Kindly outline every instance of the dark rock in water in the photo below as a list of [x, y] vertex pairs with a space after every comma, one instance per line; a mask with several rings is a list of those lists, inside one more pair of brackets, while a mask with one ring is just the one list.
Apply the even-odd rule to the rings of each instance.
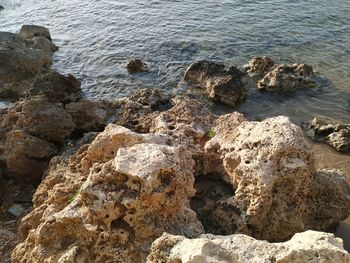
[[147, 71], [147, 64], [145, 63], [140, 59], [132, 59], [134, 60], [130, 60], [127, 65], [127, 69], [130, 74], [141, 72], [143, 72]]
[[184, 77], [185, 81], [199, 86], [207, 91], [209, 97], [215, 101], [224, 103], [233, 106], [242, 101], [246, 98], [248, 88], [246, 83], [244, 79], [245, 74], [235, 66], [227, 67], [223, 64], [204, 60], [192, 64], [187, 70]]
[[1, 4], [0, 7], [0, 11], [4, 9], [4, 8]]
[[308, 128], [313, 132], [313, 139], [325, 142], [326, 143], [335, 149], [340, 152], [346, 153], [350, 152], [350, 124], [334, 124], [325, 122], [318, 119], [314, 118]]
[[311, 66], [304, 64], [297, 64], [287, 65], [281, 64], [274, 67], [265, 75], [263, 79], [259, 80], [257, 86], [259, 90], [277, 91], [286, 92], [290, 92], [300, 88], [304, 88], [313, 87], [316, 85], [315, 75], [313, 70]]
[[20, 30], [19, 35], [21, 37], [24, 39], [30, 39], [36, 37], [44, 37], [51, 41], [52, 39], [50, 33], [48, 29], [42, 26], [32, 25], [23, 25]]
[[275, 64], [274, 60], [268, 57], [264, 56], [256, 56], [248, 62], [248, 64], [244, 66], [244, 67], [249, 74], [261, 76], [262, 77], [266, 75], [275, 65]]
[[65, 76], [59, 73], [54, 71], [49, 72], [44, 74], [39, 75], [28, 88], [22, 92], [27, 97], [31, 97], [37, 95], [43, 95], [51, 101], [55, 101], [64, 103], [64, 104], [77, 101], [81, 98], [81, 82], [72, 75]]

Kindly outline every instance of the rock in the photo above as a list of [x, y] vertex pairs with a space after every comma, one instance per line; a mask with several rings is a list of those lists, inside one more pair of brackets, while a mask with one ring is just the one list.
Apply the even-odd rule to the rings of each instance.
[[273, 68], [265, 75], [263, 79], [259, 80], [257, 86], [259, 90], [277, 91], [284, 92], [291, 92], [297, 89], [304, 88], [314, 87], [316, 84], [315, 75], [313, 70], [311, 66], [304, 64], [296, 64], [288, 65], [280, 64]]
[[0, 157], [0, 160], [3, 160], [6, 165], [8, 170], [15, 173], [19, 175], [27, 176], [40, 179], [44, 171], [47, 167], [48, 160], [55, 155], [58, 151], [55, 145], [46, 141], [30, 135], [25, 133], [23, 130], [12, 130], [6, 134], [6, 139], [4, 145], [0, 148], [3, 153]]
[[[189, 199], [194, 193], [194, 162], [189, 153], [184, 148], [165, 145], [161, 135], [137, 134], [125, 128], [111, 124], [89, 146], [83, 146], [68, 166], [65, 157], [56, 157], [51, 163], [48, 173], [34, 197], [34, 209], [23, 220], [20, 227], [21, 242], [12, 253], [12, 262], [21, 262], [26, 258], [38, 261], [49, 259], [53, 262], [62, 262], [66, 259], [99, 262], [144, 262], [150, 250], [150, 244], [165, 231], [193, 237], [203, 233], [202, 225], [197, 221], [195, 214], [189, 207]], [[90, 167], [82, 163], [92, 164], [89, 170], [82, 170], [78, 167]], [[87, 162], [87, 158], [93, 158]]]
[[147, 71], [147, 64], [145, 63], [140, 59], [133, 59], [129, 61], [127, 65], [127, 69], [130, 74], [136, 73], [143, 72]]
[[199, 86], [207, 91], [209, 97], [215, 101], [220, 102], [233, 106], [243, 101], [246, 97], [248, 88], [245, 80], [244, 79], [244, 73], [236, 67], [232, 66], [228, 68], [223, 64], [204, 60], [192, 64], [187, 70], [184, 77], [185, 81], [195, 85], [199, 85]]
[[271, 58], [264, 56], [256, 56], [248, 62], [248, 64], [244, 66], [244, 67], [248, 73], [254, 76], [255, 75], [263, 77], [264, 76], [275, 66], [275, 62]]
[[78, 101], [81, 97], [81, 82], [72, 75], [65, 76], [57, 72], [52, 71], [40, 75], [33, 79], [33, 83], [29, 86], [28, 86], [17, 95], [20, 97], [24, 96], [27, 97], [32, 97], [37, 95], [41, 95], [45, 96], [49, 100], [55, 102], [61, 102], [65, 104], [68, 103]]
[[[314, 158], [310, 148], [304, 138], [301, 129], [293, 124], [285, 117], [270, 118], [262, 122], [253, 122], [245, 121], [237, 116], [225, 117], [234, 128], [229, 130], [223, 129], [225, 118], [219, 124], [216, 129], [216, 136], [205, 144], [205, 148], [210, 164], [216, 166], [216, 176], [219, 176], [233, 187], [235, 195], [218, 198], [216, 206], [218, 211], [229, 210], [229, 216], [225, 215], [226, 220], [221, 220], [220, 230], [227, 225], [231, 225], [230, 233], [242, 233], [250, 235], [256, 238], [272, 241], [282, 241], [286, 240], [296, 233], [310, 229], [319, 230], [325, 230], [334, 226], [338, 222], [345, 219], [350, 212], [349, 205], [350, 189], [343, 175], [335, 177], [327, 173], [322, 174], [332, 177], [336, 186], [330, 186], [340, 197], [341, 203], [333, 199], [328, 199], [328, 203], [322, 201], [325, 193], [317, 188], [318, 182], [318, 176], [315, 170]], [[332, 206], [338, 206], [345, 213], [321, 213], [323, 209], [331, 209]], [[314, 205], [318, 202], [322, 203], [323, 207]], [[203, 213], [203, 210], [198, 210], [197, 213]], [[206, 217], [206, 214], [200, 214], [201, 217]], [[345, 183], [344, 188], [339, 187]], [[215, 174], [215, 169], [210, 169]], [[214, 211], [209, 212], [215, 215]]]
[[0, 11], [3, 10], [4, 10], [4, 8], [1, 4], [0, 6]]
[[8, 211], [11, 214], [16, 217], [20, 217], [24, 214], [26, 209], [22, 206], [17, 204], [15, 204], [9, 208]]
[[335, 238], [333, 234], [311, 231], [296, 234], [291, 240], [283, 243], [269, 243], [265, 241], [260, 241], [244, 235], [219, 236], [209, 235], [202, 235], [198, 238], [194, 239], [188, 239], [181, 236], [175, 236], [165, 233], [152, 244], [152, 251], [147, 260], [147, 263], [165, 263], [170, 262], [195, 263], [199, 262], [208, 263], [215, 263], [230, 262], [235, 263], [280, 262], [288, 263], [297, 262], [316, 262], [345, 263], [350, 262], [350, 255], [343, 248], [343, 243], [341, 239]]
[[51, 41], [52, 39], [50, 33], [48, 29], [42, 26], [32, 25], [23, 25], [18, 33], [21, 38], [26, 39], [31, 39], [35, 37], [44, 37]]
[[307, 128], [312, 132], [312, 139], [325, 142], [326, 143], [338, 151], [344, 153], [350, 152], [350, 124], [328, 123], [325, 121], [314, 118]]
[[54, 52], [58, 50], [58, 47], [51, 42], [48, 38], [41, 36], [37, 37], [34, 37], [32, 38], [33, 48], [38, 49], [40, 49], [45, 50], [50, 52]]
[[11, 261], [11, 252], [13, 248], [17, 245], [18, 241], [17, 234], [16, 236], [17, 223], [15, 220], [9, 221], [5, 221], [1, 220], [0, 223], [0, 254], [1, 262], [6, 263], [10, 263]]

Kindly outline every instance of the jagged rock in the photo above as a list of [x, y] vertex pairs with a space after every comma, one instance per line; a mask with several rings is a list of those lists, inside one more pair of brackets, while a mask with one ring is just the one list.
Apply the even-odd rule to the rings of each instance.
[[46, 99], [42, 97], [35, 97], [28, 100], [27, 99], [21, 100], [10, 107], [7, 113], [2, 120], [1, 127], [7, 129], [21, 129], [33, 136], [53, 142], [61, 143], [68, 138], [75, 128], [71, 115], [65, 111], [61, 103], [51, 103]]
[[58, 152], [56, 146], [46, 141], [30, 135], [21, 130], [12, 130], [6, 135], [6, 139], [4, 145], [0, 149], [4, 152], [0, 155], [0, 159], [4, 161], [9, 171], [14, 172], [19, 175], [29, 176], [40, 179], [44, 171], [47, 167], [48, 160]]
[[185, 81], [199, 86], [207, 91], [209, 97], [215, 101], [221, 102], [233, 106], [242, 101], [246, 98], [248, 88], [245, 80], [244, 79], [244, 72], [233, 66], [227, 67], [223, 64], [204, 60], [192, 64], [187, 70], [184, 77]]
[[327, 123], [324, 121], [314, 118], [310, 124], [308, 128], [312, 131], [312, 138], [321, 141], [323, 141], [338, 151], [345, 153], [350, 152], [350, 124], [341, 124]]
[[[111, 124], [88, 146], [83, 146], [69, 165], [59, 157], [54, 158], [47, 175], [34, 197], [34, 210], [23, 219], [20, 228], [22, 242], [17, 246], [12, 255], [12, 262], [21, 262], [27, 258], [38, 261], [63, 262], [68, 259], [86, 262], [144, 262], [150, 248], [151, 243], [165, 231], [193, 237], [203, 233], [202, 225], [197, 221], [195, 214], [189, 207], [189, 199], [194, 193], [194, 162], [189, 153], [182, 147], [173, 147], [164, 144], [163, 136], [135, 134], [126, 128]], [[87, 170], [79, 171], [87, 157], [96, 158], [86, 163], [93, 165]]]
[[45, 96], [49, 100], [55, 102], [61, 102], [65, 104], [71, 102], [78, 101], [81, 97], [81, 85], [80, 81], [76, 79], [73, 75], [69, 75], [65, 76], [57, 72], [51, 71], [45, 74], [41, 74], [34, 79], [33, 80], [32, 84], [19, 93], [18, 96], [32, 97], [37, 95], [41, 95]]
[[275, 62], [271, 58], [264, 56], [256, 56], [248, 62], [248, 64], [244, 66], [244, 67], [248, 73], [254, 76], [255, 75], [263, 77], [264, 76], [275, 66]]
[[313, 87], [316, 85], [315, 75], [313, 70], [311, 66], [304, 64], [295, 64], [287, 65], [281, 64], [274, 67], [265, 75], [263, 79], [259, 80], [257, 86], [259, 90], [277, 91], [286, 92], [290, 92], [300, 88], [304, 88]]
[[19, 34], [0, 32], [0, 98], [12, 100], [16, 100], [23, 97], [30, 97], [36, 95], [46, 95], [49, 99], [67, 103], [80, 98], [80, 82], [70, 75], [66, 77], [50, 69], [52, 62], [51, 56], [53, 51], [57, 50], [57, 47], [51, 42], [51, 38], [47, 28], [36, 26], [23, 26]]
[[[271, 241], [287, 240], [295, 233], [309, 229], [322, 230], [328, 229], [338, 222], [346, 218], [350, 213], [349, 201], [350, 195], [350, 187], [345, 182], [345, 177], [340, 174], [336, 177], [326, 173], [322, 173], [323, 177], [331, 176], [336, 186], [330, 186], [329, 191], [337, 192], [339, 202], [335, 203], [331, 199], [326, 202], [321, 201], [324, 197], [325, 193], [318, 188], [318, 175], [315, 170], [314, 157], [303, 136], [301, 129], [293, 124], [285, 117], [271, 118], [261, 122], [254, 122], [242, 121], [239, 116], [225, 117], [236, 128], [222, 131], [225, 126], [222, 122], [218, 125], [216, 136], [208, 142], [205, 147], [210, 163], [219, 167], [216, 171], [221, 178], [230, 183], [235, 191], [231, 198], [219, 199], [217, 205], [219, 209], [225, 208], [231, 211], [231, 217], [226, 217], [227, 221], [221, 220], [222, 225], [232, 225], [231, 233], [239, 232], [247, 234], [259, 239], [265, 239]], [[336, 204], [344, 213], [320, 213], [323, 209], [327, 210]], [[322, 203], [323, 207], [315, 206], [318, 202]]]
[[133, 59], [129, 61], [127, 65], [127, 69], [130, 74], [142, 72], [147, 71], [147, 64], [145, 63], [140, 59]]
[[260, 241], [244, 235], [219, 236], [209, 235], [203, 235], [195, 239], [190, 239], [180, 236], [175, 236], [165, 233], [152, 244], [152, 251], [148, 258], [147, 263], [173, 263], [177, 262], [188, 263], [220, 263], [224, 262], [239, 263], [282, 262], [286, 263], [303, 262], [317, 262], [340, 263], [346, 263], [350, 262], [350, 255], [344, 250], [342, 239], [335, 238], [333, 234], [311, 231], [296, 234], [291, 240], [283, 243], [269, 243], [265, 241]]
[[52, 39], [50, 33], [48, 29], [42, 26], [32, 25], [23, 25], [20, 30], [18, 35], [24, 39], [31, 39], [35, 37], [44, 37], [51, 41]]

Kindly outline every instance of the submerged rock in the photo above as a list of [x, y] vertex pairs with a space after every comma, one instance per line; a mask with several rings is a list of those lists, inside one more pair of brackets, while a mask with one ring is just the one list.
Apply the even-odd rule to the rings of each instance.
[[328, 123], [324, 121], [314, 118], [310, 124], [308, 128], [312, 131], [312, 138], [321, 141], [323, 141], [338, 151], [344, 153], [350, 153], [350, 124], [340, 124]]
[[316, 85], [315, 75], [313, 70], [311, 66], [304, 64], [296, 64], [288, 65], [280, 64], [272, 68], [262, 79], [258, 81], [257, 86], [259, 90], [277, 91], [286, 92], [290, 92], [300, 88], [304, 88], [313, 87]]
[[336, 237], [332, 234], [312, 231], [306, 231], [306, 232], [295, 234], [291, 240], [283, 243], [269, 243], [265, 241], [259, 241], [245, 235], [218, 236], [210, 235], [202, 235], [198, 238], [194, 239], [188, 239], [182, 236], [174, 236], [165, 233], [152, 244], [152, 251], [147, 260], [147, 263], [165, 263], [170, 262], [195, 263], [199, 262], [208, 263], [220, 263], [224, 262], [241, 263], [276, 262], [292, 263], [297, 262], [324, 262], [345, 263], [350, 262], [350, 255], [344, 250], [342, 240]]
[[184, 77], [185, 81], [199, 86], [207, 91], [209, 97], [215, 101], [221, 102], [229, 105], [233, 106], [241, 102], [246, 98], [247, 92], [247, 85], [244, 79], [244, 73], [236, 67], [232, 66], [228, 68], [223, 64], [204, 60], [192, 64], [187, 70]]
[[0, 7], [0, 11], [4, 9], [4, 8], [1, 4]]
[[130, 74], [142, 72], [147, 71], [147, 64], [145, 63], [140, 59], [133, 59], [129, 61], [127, 65], [127, 69]]

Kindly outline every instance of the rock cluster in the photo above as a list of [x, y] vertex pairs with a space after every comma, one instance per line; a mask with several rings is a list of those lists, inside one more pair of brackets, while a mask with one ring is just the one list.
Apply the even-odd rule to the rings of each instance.
[[271, 58], [264, 56], [258, 56], [250, 60], [248, 64], [244, 66], [245, 72], [234, 66], [228, 67], [224, 64], [211, 61], [204, 60], [193, 63], [187, 70], [184, 76], [184, 80], [193, 85], [196, 85], [203, 89], [207, 92], [210, 99], [232, 106], [236, 105], [243, 101], [247, 96], [248, 89], [255, 81], [257, 90], [264, 90], [288, 93], [300, 88], [312, 87], [316, 85], [315, 74], [311, 66], [304, 64], [276, 64]]
[[206, 263], [220, 263], [224, 262], [241, 263], [282, 262], [286, 263], [303, 262], [334, 262], [343, 263], [350, 262], [350, 256], [343, 248], [342, 240], [331, 234], [312, 231], [297, 234], [289, 241], [282, 243], [268, 243], [265, 241], [259, 241], [245, 235], [218, 236], [210, 235], [203, 235], [195, 239], [188, 239], [182, 236], [176, 236], [164, 234], [152, 244], [152, 251], [148, 258], [147, 263], [166, 263], [170, 262], [195, 263], [199, 262]]
[[229, 105], [233, 106], [242, 101], [246, 98], [248, 86], [245, 82], [244, 78], [245, 74], [235, 66], [227, 67], [224, 64], [203, 60], [192, 64], [187, 70], [184, 77], [185, 81], [199, 86], [207, 91], [209, 97], [215, 101], [221, 102]]
[[[153, 251], [147, 260], [156, 260], [169, 252], [177, 241], [187, 238], [197, 238], [204, 233], [215, 233], [217, 228], [224, 234], [244, 233], [253, 237], [235, 236], [222, 238], [230, 240], [246, 238], [252, 247], [267, 246], [276, 249], [276, 257], [282, 257], [278, 251], [283, 247], [254, 240], [253, 238], [277, 241], [290, 239], [295, 233], [310, 229], [326, 231], [350, 214], [350, 186], [340, 171], [315, 170], [312, 152], [304, 139], [300, 128], [294, 125], [285, 117], [278, 117], [259, 122], [248, 121], [241, 114], [235, 113], [219, 117], [208, 113], [199, 103], [191, 99], [175, 98], [170, 109], [147, 114], [138, 118], [139, 124], [147, 129], [149, 133], [139, 133], [115, 124], [110, 124], [89, 143], [82, 145], [78, 151], [53, 158], [46, 176], [34, 196], [34, 210], [23, 219], [20, 228], [21, 241], [12, 254], [12, 262], [21, 262], [27, 258], [43, 262], [135, 262], [144, 262], [151, 251], [151, 243], [165, 232], [183, 237], [175, 237], [176, 242], [156, 241], [153, 245]], [[349, 256], [338, 246], [338, 250], [332, 248], [323, 254], [328, 256], [339, 253], [344, 257]], [[292, 255], [294, 250], [300, 250], [285, 242], [286, 250]], [[330, 247], [333, 239], [326, 239], [321, 246]], [[215, 130], [215, 136], [207, 136], [210, 129]], [[139, 100], [150, 103], [147, 97]], [[187, 250], [182, 256], [193, 253]], [[208, 253], [216, 253], [211, 247]]]
[[53, 51], [57, 50], [57, 47], [52, 43], [50, 34], [48, 29], [44, 27], [31, 25], [24, 25], [18, 34], [4, 32], [0, 32], [0, 98], [5, 99], [11, 99], [15, 100], [24, 97], [28, 97], [36, 95], [45, 95], [50, 99], [66, 103], [80, 98], [80, 82], [70, 75], [66, 77], [50, 69], [52, 62], [51, 56]]
[[326, 143], [338, 151], [344, 153], [350, 153], [350, 124], [340, 124], [328, 123], [319, 119], [314, 118], [310, 124], [308, 128], [312, 131], [312, 138], [316, 140], [322, 141]]

